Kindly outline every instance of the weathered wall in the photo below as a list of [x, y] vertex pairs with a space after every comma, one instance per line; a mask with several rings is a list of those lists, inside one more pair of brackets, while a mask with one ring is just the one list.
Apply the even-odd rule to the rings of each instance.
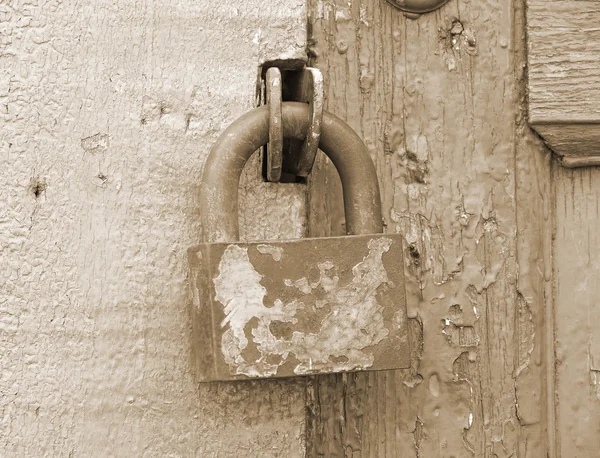
[[[213, 0], [87, 2], [83, 1], [6, 1], [0, 3], [0, 242], [0, 456], [302, 456], [304, 395], [302, 383], [268, 382], [259, 388], [250, 384], [195, 386], [189, 363], [189, 323], [186, 292], [187, 247], [199, 241], [200, 227], [195, 197], [203, 161], [211, 144], [224, 126], [254, 105], [258, 64], [267, 58], [304, 58], [306, 10], [302, 0], [220, 2]], [[250, 196], [255, 208], [242, 216], [247, 236], [296, 235], [301, 229], [302, 195], [295, 185], [272, 192], [266, 184], [259, 185], [255, 168], [245, 181], [243, 197]], [[278, 201], [270, 214], [263, 204]], [[284, 216], [291, 205], [297, 216]]]

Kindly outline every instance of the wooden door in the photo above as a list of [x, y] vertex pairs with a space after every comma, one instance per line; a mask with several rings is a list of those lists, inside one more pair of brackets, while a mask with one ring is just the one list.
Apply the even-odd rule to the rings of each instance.
[[[313, 66], [320, 68], [325, 78], [327, 109], [345, 119], [366, 142], [378, 170], [387, 231], [404, 234], [413, 366], [409, 370], [316, 377], [308, 385], [307, 455], [331, 457], [544, 457], [552, 451], [547, 439], [553, 408], [548, 406], [548, 359], [551, 337], [544, 326], [551, 289], [551, 225], [550, 156], [539, 137], [526, 125], [525, 3], [517, 0], [451, 1], [437, 11], [412, 19], [382, 0], [311, 0], [309, 7], [309, 50]], [[322, 156], [309, 184], [310, 235], [342, 234], [344, 230], [338, 179], [331, 165]]]

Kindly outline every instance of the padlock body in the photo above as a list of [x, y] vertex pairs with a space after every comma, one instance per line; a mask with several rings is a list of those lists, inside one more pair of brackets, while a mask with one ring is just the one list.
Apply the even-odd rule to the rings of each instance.
[[199, 381], [208, 381], [268, 378], [367, 370], [383, 370], [410, 367], [410, 354], [407, 323], [402, 244], [401, 236], [394, 233], [324, 238], [311, 238], [283, 241], [202, 244], [188, 249], [189, 258], [193, 338], [192, 343], [193, 356]]

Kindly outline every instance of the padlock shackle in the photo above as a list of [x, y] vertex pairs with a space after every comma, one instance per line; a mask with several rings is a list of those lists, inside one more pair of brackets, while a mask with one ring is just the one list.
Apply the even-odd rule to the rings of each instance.
[[[204, 242], [232, 242], [239, 240], [238, 205], [238, 190], [241, 173], [247, 161], [253, 153], [267, 143], [269, 138], [269, 108], [264, 105], [245, 114], [232, 123], [221, 135], [212, 148], [204, 166], [200, 188], [200, 206], [203, 237]], [[373, 234], [383, 232], [380, 195], [376, 171], [365, 145], [352, 128], [339, 118], [325, 111], [323, 115], [319, 148], [330, 158], [337, 170], [342, 182], [347, 234]], [[282, 106], [283, 138], [303, 140], [308, 129], [309, 115], [308, 104], [295, 102], [284, 102]]]

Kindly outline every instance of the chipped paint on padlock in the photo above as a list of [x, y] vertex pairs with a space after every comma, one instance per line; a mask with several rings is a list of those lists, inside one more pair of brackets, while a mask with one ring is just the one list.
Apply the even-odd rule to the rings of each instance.
[[[210, 355], [200, 363], [208, 380], [221, 380], [250, 377], [278, 377], [347, 371], [392, 369], [410, 366], [405, 307], [401, 236], [381, 234], [272, 242], [204, 244], [190, 250], [194, 307], [210, 324], [215, 344]], [[201, 303], [200, 289], [210, 292]]]
[[[343, 371], [395, 369], [409, 367], [409, 349], [404, 291], [402, 236], [395, 234], [380, 234], [383, 230], [376, 172], [367, 149], [355, 132], [339, 118], [324, 111], [320, 148], [333, 161], [342, 181], [347, 231], [356, 236], [247, 243], [236, 243], [239, 234], [237, 212], [239, 175], [250, 155], [268, 141], [268, 107], [260, 107], [241, 117], [225, 130], [213, 147], [203, 170], [200, 200], [204, 243], [189, 249], [190, 282], [193, 300], [192, 315], [192, 351], [199, 381], [228, 380], [329, 373]], [[282, 104], [284, 137], [300, 139], [305, 135], [308, 123], [308, 104], [287, 102]]]

